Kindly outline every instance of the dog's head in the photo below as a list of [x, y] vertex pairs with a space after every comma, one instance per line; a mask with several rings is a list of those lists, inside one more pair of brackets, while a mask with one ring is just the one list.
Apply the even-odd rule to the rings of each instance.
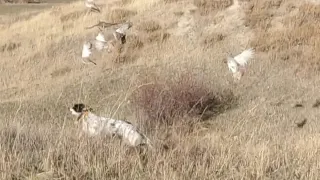
[[68, 109], [71, 111], [72, 115], [74, 115], [78, 117], [79, 117], [85, 112], [92, 111], [92, 108], [88, 108], [85, 104], [81, 103], [77, 103], [79, 104], [74, 104], [72, 108]]

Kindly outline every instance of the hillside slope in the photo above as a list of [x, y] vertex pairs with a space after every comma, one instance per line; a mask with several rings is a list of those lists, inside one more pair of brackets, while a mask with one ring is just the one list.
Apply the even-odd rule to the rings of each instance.
[[[319, 135], [318, 109], [312, 106], [319, 95], [319, 48], [320, 6], [311, 1], [277, 0], [221, 0], [217, 1], [203, 0], [113, 0], [103, 1], [96, 1], [102, 8], [102, 13], [87, 14], [83, 2], [79, 1], [15, 15], [0, 14], [0, 93], [1, 101], [0, 116], [2, 120], [0, 147], [0, 165], [1, 179], [20, 178], [31, 178], [44, 172], [45, 176], [84, 179], [262, 179], [319, 179]], [[201, 82], [211, 91], [231, 91], [237, 99], [237, 105], [203, 122], [198, 122], [191, 125], [182, 123], [186, 117], [178, 118], [173, 126], [148, 129], [141, 119], [130, 96], [147, 79], [152, 83], [159, 80], [179, 82], [179, 75], [186, 75], [190, 82]], [[135, 155], [135, 151], [108, 138], [103, 141], [79, 139], [75, 136], [76, 128], [68, 108], [78, 102], [83, 102], [92, 106], [98, 114], [130, 120], [144, 130], [156, 145], [156, 151], [150, 152], [142, 159]], [[99, 20], [114, 22], [132, 21], [134, 25], [129, 31], [126, 45], [121, 53], [99, 53], [94, 55], [97, 66], [83, 65], [80, 60], [83, 42], [97, 35], [98, 29], [84, 29], [94, 24]], [[235, 55], [250, 47], [256, 48], [255, 58], [249, 63], [248, 70], [239, 83], [234, 82], [225, 62], [228, 54]], [[302, 128], [296, 127], [295, 122], [299, 122], [306, 118], [308, 123]], [[292, 103], [303, 103], [303, 108], [293, 108]], [[112, 28], [104, 32], [107, 36], [112, 32]]]

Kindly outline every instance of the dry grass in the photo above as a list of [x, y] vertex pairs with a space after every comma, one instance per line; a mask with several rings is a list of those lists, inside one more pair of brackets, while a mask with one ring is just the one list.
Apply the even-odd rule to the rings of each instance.
[[[252, 41], [250, 44], [258, 50], [264, 52], [271, 52], [276, 53], [280, 60], [292, 62], [298, 62], [300, 66], [301, 70], [320, 70], [318, 54], [316, 53], [319, 48], [318, 42], [319, 38], [318, 31], [319, 33], [319, 22], [317, 19], [319, 16], [320, 11], [319, 7], [312, 4], [304, 4], [298, 8], [298, 12], [290, 17], [285, 18], [282, 20], [283, 26], [289, 28], [274, 29], [276, 30], [271, 29], [271, 24], [272, 16], [270, 16], [270, 13], [263, 13], [265, 18], [249, 17], [251, 22], [260, 22], [257, 24], [255, 23], [249, 26], [256, 28], [257, 33], [257, 38]], [[270, 12], [270, 7], [277, 8], [281, 5], [281, 1], [276, 1], [273, 3], [268, 3], [265, 9]]]
[[11, 3], [18, 4], [33, 3], [41, 3], [41, 1], [39, 0], [1, 0], [0, 3], [0, 4], [3, 3]]
[[197, 6], [199, 11], [201, 15], [207, 15], [213, 12], [218, 11], [225, 9], [233, 4], [233, 0], [194, 0], [193, 2], [195, 6]]
[[221, 33], [211, 33], [211, 34], [204, 37], [203, 38], [201, 41], [201, 43], [204, 47], [209, 48], [207, 47], [211, 47], [218, 42], [223, 41], [225, 38], [227, 36]]
[[157, 22], [153, 20], [148, 20], [150, 21], [143, 21], [139, 24], [137, 25], [137, 29], [141, 31], [143, 31], [149, 33], [156, 31], [162, 28], [160, 24]]
[[[0, 120], [0, 179], [179, 179], [319, 179], [319, 132], [318, 109], [312, 105], [318, 96], [319, 78], [314, 75], [319, 66], [319, 6], [291, 0], [241, 0], [248, 6], [231, 11], [223, 17], [221, 13], [232, 1], [200, 1], [186, 0], [172, 1], [154, 0], [124, 0], [120, 2], [107, 1], [101, 14], [92, 13], [85, 16], [83, 2], [74, 2], [68, 5], [55, 7], [47, 9], [36, 7], [37, 11], [15, 14], [28, 6], [5, 6], [0, 13], [15, 12], [9, 15], [1, 15], [0, 42]], [[139, 155], [135, 149], [122, 145], [119, 140], [107, 137], [99, 138], [77, 137], [78, 130], [68, 109], [72, 104], [78, 102], [89, 104], [100, 115], [128, 120], [139, 127], [154, 142], [155, 150], [147, 150]], [[134, 25], [128, 32], [126, 45], [117, 45], [114, 53], [94, 53], [97, 66], [82, 65], [79, 61], [83, 41], [96, 37], [97, 31], [83, 29], [99, 19], [114, 22], [130, 20]], [[235, 53], [248, 47], [247, 41], [258, 51], [241, 82], [235, 84], [223, 61], [228, 53]], [[294, 75], [294, 66], [314, 71], [305, 71], [312, 76], [307, 79]], [[289, 104], [298, 100], [303, 102], [304, 108], [292, 109]], [[205, 17], [191, 12], [186, 19], [184, 12], [195, 10], [194, 5]], [[296, 127], [295, 123], [305, 119], [309, 119], [303, 128]], [[237, 14], [241, 15], [245, 9], [245, 17], [236, 18]], [[230, 21], [230, 12], [237, 21]], [[174, 12], [181, 12], [177, 17]]]
[[122, 22], [126, 21], [129, 17], [135, 16], [137, 13], [137, 12], [130, 10], [118, 8], [114, 9], [112, 9], [110, 13], [108, 15], [108, 20], [110, 20], [112, 22]]
[[149, 43], [158, 42], [156, 43], [161, 43], [165, 42], [169, 37], [170, 39], [170, 34], [166, 32], [162, 31], [156, 31], [158, 32], [154, 32], [148, 35], [146, 41]]
[[126, 37], [126, 43], [122, 45], [122, 44], [117, 43], [111, 57], [113, 62], [118, 63], [131, 63], [135, 61], [139, 56], [140, 52], [144, 45], [144, 44], [139, 36], [131, 35], [130, 35]]

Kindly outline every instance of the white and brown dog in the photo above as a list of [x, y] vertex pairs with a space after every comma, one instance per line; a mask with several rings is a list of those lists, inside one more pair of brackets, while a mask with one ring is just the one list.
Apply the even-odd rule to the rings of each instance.
[[136, 147], [136, 146], [145, 145], [152, 147], [150, 140], [143, 134], [138, 131], [136, 127], [129, 122], [123, 120], [119, 120], [98, 116], [93, 113], [91, 108], [87, 108], [84, 104], [80, 103], [81, 104], [75, 104], [70, 110], [73, 115], [77, 116], [76, 122], [82, 123], [82, 131], [91, 136], [101, 136], [105, 135], [112, 136], [116, 136], [125, 141], [126, 144]]

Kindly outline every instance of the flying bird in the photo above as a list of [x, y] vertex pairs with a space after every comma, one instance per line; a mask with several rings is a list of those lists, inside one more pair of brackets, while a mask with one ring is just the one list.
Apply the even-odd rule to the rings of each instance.
[[95, 48], [99, 51], [104, 50], [102, 49], [106, 49], [109, 47], [106, 45], [107, 41], [105, 39], [104, 35], [100, 32], [99, 32], [95, 39]]
[[92, 11], [100, 13], [101, 12], [99, 7], [94, 3], [94, 0], [85, 0], [85, 6], [91, 9], [89, 10]]
[[115, 39], [118, 41], [120, 41], [121, 44], [124, 44], [126, 41], [126, 31], [132, 27], [134, 25], [130, 22], [127, 22], [123, 24], [117, 29], [115, 31], [113, 34]]
[[99, 20], [97, 24], [84, 28], [87, 29], [92, 29], [94, 27], [98, 27], [101, 32], [103, 28], [104, 29], [108, 27], [110, 27], [114, 25], [118, 25], [120, 23], [110, 23]]
[[245, 50], [241, 53], [237, 55], [234, 57], [228, 56], [227, 61], [228, 66], [229, 70], [233, 73], [233, 77], [238, 80], [240, 80], [246, 70], [246, 66], [249, 60], [253, 58], [254, 54], [254, 50], [251, 48], [246, 50]]
[[86, 42], [83, 44], [82, 55], [82, 62], [86, 64], [92, 63], [96, 65], [96, 63], [91, 60], [90, 61], [90, 56], [92, 53], [91, 48], [92, 50], [92, 44], [90, 42]]

